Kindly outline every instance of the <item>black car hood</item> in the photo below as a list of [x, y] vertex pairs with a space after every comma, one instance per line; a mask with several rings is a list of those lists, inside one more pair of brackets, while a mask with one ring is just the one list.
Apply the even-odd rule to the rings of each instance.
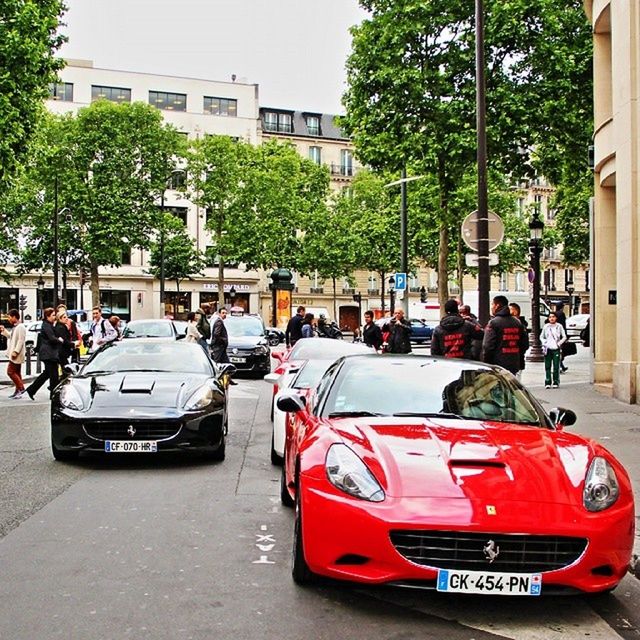
[[67, 382], [75, 387], [83, 399], [85, 410], [105, 412], [125, 408], [154, 407], [179, 408], [195, 390], [207, 382], [211, 378], [204, 374], [187, 374], [156, 372], [124, 372], [100, 375], [78, 376], [71, 379]]
[[228, 348], [248, 349], [257, 347], [259, 345], [269, 346], [265, 336], [229, 336], [228, 341]]

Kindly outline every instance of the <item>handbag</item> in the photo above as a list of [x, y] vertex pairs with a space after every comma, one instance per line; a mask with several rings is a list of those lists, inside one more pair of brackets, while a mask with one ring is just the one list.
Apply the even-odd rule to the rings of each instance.
[[577, 347], [575, 342], [566, 341], [561, 345], [562, 355], [566, 357], [578, 354], [577, 353]]

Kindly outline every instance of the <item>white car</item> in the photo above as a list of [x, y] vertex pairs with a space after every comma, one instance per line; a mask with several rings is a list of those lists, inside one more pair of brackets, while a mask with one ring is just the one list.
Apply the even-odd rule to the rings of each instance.
[[41, 330], [42, 325], [42, 321], [33, 321], [31, 322], [25, 323], [26, 332], [25, 337], [25, 345], [27, 348], [31, 347], [35, 347], [37, 340], [38, 335]]
[[569, 317], [566, 322], [566, 330], [568, 339], [580, 339], [580, 335], [581, 331], [585, 328], [588, 320], [589, 320], [590, 314], [577, 314]]

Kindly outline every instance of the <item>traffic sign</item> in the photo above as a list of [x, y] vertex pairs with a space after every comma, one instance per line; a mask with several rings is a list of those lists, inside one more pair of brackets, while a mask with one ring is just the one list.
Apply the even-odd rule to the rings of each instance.
[[[474, 251], [478, 251], [479, 241], [477, 231], [477, 212], [473, 210], [464, 220], [461, 226], [461, 230], [462, 238], [466, 245]], [[492, 211], [488, 211], [488, 250], [491, 251], [497, 247], [502, 241], [504, 236], [504, 225], [500, 217]]]
[[[465, 256], [465, 262], [466, 266], [473, 267], [479, 267], [479, 257], [477, 253], [466, 253]], [[498, 254], [494, 253], [489, 253], [489, 266], [495, 266], [499, 264]]]
[[407, 286], [407, 273], [396, 273], [394, 277], [395, 281], [395, 291], [402, 291], [406, 290]]

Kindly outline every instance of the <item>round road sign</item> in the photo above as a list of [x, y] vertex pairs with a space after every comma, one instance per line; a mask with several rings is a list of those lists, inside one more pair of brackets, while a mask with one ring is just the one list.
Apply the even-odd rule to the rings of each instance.
[[[468, 247], [475, 251], [478, 251], [477, 218], [477, 212], [473, 210], [464, 220], [461, 226], [461, 232], [463, 240]], [[504, 236], [504, 225], [500, 217], [492, 211], [488, 211], [488, 218], [489, 238], [488, 250], [491, 251], [497, 247], [502, 241]]]

